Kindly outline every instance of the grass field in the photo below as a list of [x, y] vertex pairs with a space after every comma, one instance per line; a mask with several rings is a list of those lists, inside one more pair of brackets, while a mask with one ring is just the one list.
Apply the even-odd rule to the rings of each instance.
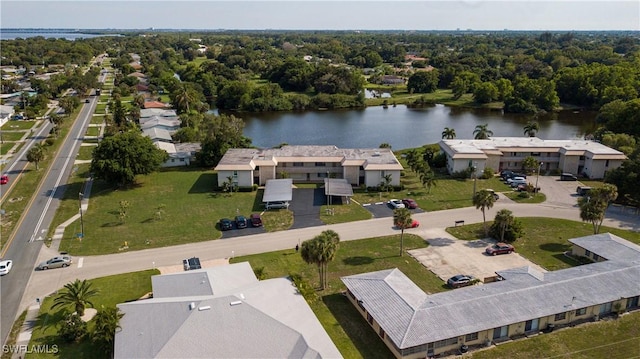
[[102, 115], [93, 115], [91, 119], [91, 124], [102, 124], [104, 121], [104, 114]]
[[[312, 309], [330, 336], [345, 358], [391, 358], [390, 352], [349, 301], [340, 293], [346, 289], [339, 277], [397, 267], [422, 289], [432, 293], [446, 290], [443, 282], [409, 255], [399, 256], [399, 235], [395, 236], [381, 237], [340, 243], [335, 260], [329, 264], [328, 289], [316, 292], [318, 297], [310, 303]], [[288, 250], [234, 258], [233, 263], [248, 261], [254, 269], [262, 267], [267, 278], [275, 278], [297, 273], [313, 286], [318, 286], [319, 282], [316, 266], [304, 263], [299, 255], [292, 249]], [[418, 236], [405, 234], [404, 244], [405, 250], [426, 247], [426, 242]]]
[[36, 121], [26, 120], [21, 120], [19, 121], [9, 121], [0, 128], [4, 131], [17, 130], [26, 130], [30, 129], [35, 125]]
[[99, 134], [100, 128], [98, 127], [88, 127], [85, 135], [88, 136], [98, 136]]
[[79, 150], [78, 155], [76, 158], [78, 160], [91, 160], [92, 158], [92, 153], [96, 146], [81, 146]]
[[[36, 326], [33, 331], [30, 345], [47, 345], [51, 347], [56, 344], [60, 351], [56, 356], [62, 358], [108, 358], [110, 357], [93, 345], [89, 338], [82, 339], [79, 343], [67, 344], [57, 336], [57, 325], [66, 315], [72, 312], [72, 308], [59, 308], [51, 309], [55, 296], [51, 296], [44, 299], [41, 306]], [[151, 276], [160, 273], [156, 269], [138, 272], [99, 278], [90, 281], [93, 288], [99, 290], [99, 294], [91, 300], [98, 311], [102, 307], [113, 307], [117, 304], [138, 299], [151, 291]], [[25, 358], [52, 358], [51, 354], [29, 354]], [[93, 329], [94, 324], [91, 320], [88, 324], [89, 332]]]
[[1, 135], [2, 141], [6, 141], [13, 142], [19, 141], [25, 135], [27, 131], [11, 131], [3, 130]]

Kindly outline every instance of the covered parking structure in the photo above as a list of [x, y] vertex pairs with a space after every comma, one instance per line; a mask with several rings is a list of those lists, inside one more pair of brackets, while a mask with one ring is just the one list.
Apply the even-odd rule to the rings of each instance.
[[271, 179], [266, 181], [265, 189], [263, 197], [263, 203], [276, 202], [290, 202], [292, 199], [292, 193], [293, 179]]
[[331, 204], [331, 197], [333, 196], [346, 197], [346, 203], [349, 203], [350, 199], [353, 195], [353, 189], [350, 183], [346, 179], [334, 178], [324, 178], [324, 188], [325, 196], [327, 196], [327, 204]]

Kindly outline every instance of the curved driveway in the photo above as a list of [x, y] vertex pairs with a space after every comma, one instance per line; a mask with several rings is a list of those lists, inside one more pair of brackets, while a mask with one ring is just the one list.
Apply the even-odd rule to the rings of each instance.
[[[338, 232], [342, 241], [347, 241], [399, 233], [393, 226], [390, 217], [361, 221], [297, 229], [196, 243], [100, 256], [76, 257], [74, 265], [68, 268], [33, 273], [21, 305], [21, 311], [35, 302], [35, 298], [41, 298], [57, 290], [65, 284], [77, 278], [86, 279], [179, 264], [186, 258], [197, 256], [202, 260], [210, 260], [287, 249], [293, 249], [299, 242], [313, 237], [328, 228]], [[498, 210], [505, 208], [511, 210], [516, 217], [544, 217], [559, 218], [580, 221], [578, 209], [568, 203], [556, 205], [550, 203], [534, 204], [517, 204], [502, 198], [487, 213], [487, 219], [493, 218]], [[428, 238], [430, 230], [438, 228], [443, 229], [453, 225], [455, 220], [464, 220], [466, 224], [482, 222], [482, 212], [472, 207], [424, 213], [418, 213], [412, 216], [420, 221], [421, 227], [406, 231]], [[608, 213], [603, 225], [640, 231], [639, 217], [626, 214]], [[43, 247], [40, 258], [42, 260], [58, 254], [51, 249]]]

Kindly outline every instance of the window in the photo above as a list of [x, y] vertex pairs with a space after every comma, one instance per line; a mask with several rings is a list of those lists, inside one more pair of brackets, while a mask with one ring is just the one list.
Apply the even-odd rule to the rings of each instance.
[[304, 163], [302, 162], [294, 162], [293, 165], [293, 167], [303, 167], [304, 165]]
[[585, 160], [585, 156], [580, 156], [579, 159], [580, 161], [584, 161]]
[[184, 158], [180, 158], [180, 162], [185, 162], [185, 159]]
[[434, 343], [434, 347], [437, 348], [449, 346], [454, 345], [458, 343], [458, 338], [456, 337], [454, 338], [447, 339], [439, 341], [438, 341]]
[[599, 310], [600, 315], [607, 314], [611, 312], [612, 304], [612, 302], [607, 303], [603, 304], [600, 307], [600, 312]]
[[540, 152], [534, 153], [536, 152], [532, 152], [531, 155], [531, 156], [538, 157], [540, 156]]
[[380, 327], [379, 334], [382, 339], [386, 338], [385, 337], [385, 331], [381, 328]]
[[478, 339], [478, 334], [476, 331], [475, 333], [467, 334], [465, 337], [465, 342], [473, 341]]
[[367, 313], [367, 321], [371, 324], [373, 324], [373, 317], [369, 314], [371, 313]]
[[566, 317], [566, 313], [563, 312], [563, 313], [556, 314], [554, 318], [554, 321], [560, 321], [565, 319]]
[[609, 160], [606, 160], [605, 165], [605, 167], [608, 167], [609, 165]]
[[594, 253], [593, 255], [593, 259], [594, 261], [598, 261], [599, 260], [599, 256], [598, 255]]
[[326, 163], [324, 162], [315, 162], [315, 166], [318, 167], [325, 167], [326, 165]]
[[319, 172], [321, 173], [317, 173], [317, 177], [320, 178], [327, 178], [328, 176], [326, 172]]
[[578, 317], [576, 316], [581, 316], [586, 314], [586, 308], [580, 308], [575, 311], [575, 316]]
[[357, 300], [358, 306], [364, 311], [366, 311], [365, 307], [363, 305], [363, 301], [361, 300]]
[[236, 178], [238, 177], [238, 172], [237, 171], [233, 171], [233, 177]]
[[585, 255], [586, 257], [590, 257], [591, 253], [589, 250], [585, 250]]
[[349, 290], [347, 290], [348, 295], [353, 299], [355, 299], [355, 295]]

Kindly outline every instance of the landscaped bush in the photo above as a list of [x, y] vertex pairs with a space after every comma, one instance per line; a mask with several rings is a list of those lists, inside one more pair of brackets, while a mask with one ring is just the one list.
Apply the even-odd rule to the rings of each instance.
[[467, 169], [459, 171], [453, 172], [451, 175], [452, 178], [457, 179], [467, 179], [471, 177], [471, 174], [473, 170], [472, 168], [467, 168]]
[[522, 222], [515, 217], [513, 221], [505, 230], [503, 239], [500, 238], [500, 229], [498, 223], [494, 221], [490, 228], [489, 233], [491, 237], [497, 240], [502, 240], [505, 242], [509, 243], [513, 242], [524, 235], [524, 230]]
[[492, 168], [489, 167], [485, 167], [483, 173], [480, 177], [482, 179], [489, 179], [493, 177], [494, 176], [494, 172]]
[[77, 314], [73, 313], [67, 315], [64, 320], [60, 322], [59, 326], [60, 325], [58, 333], [60, 338], [65, 341], [70, 343], [75, 342], [79, 342], [87, 333], [87, 323], [82, 320]]
[[240, 192], [253, 192], [255, 190], [253, 186], [239, 186], [238, 188], [237, 186], [237, 191]]

